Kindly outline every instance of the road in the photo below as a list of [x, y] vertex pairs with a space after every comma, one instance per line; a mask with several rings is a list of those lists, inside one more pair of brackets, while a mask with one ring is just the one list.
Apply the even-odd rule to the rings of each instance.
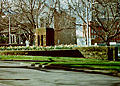
[[[0, 86], [120, 86], [120, 78], [116, 77], [109, 76], [105, 75], [97, 74], [93, 74], [81, 72], [64, 71], [62, 70], [52, 70], [42, 71], [30, 69], [16, 68], [0, 68]], [[17, 66], [21, 65], [25, 65], [27, 64], [23, 64], [16, 62], [17, 63], [9, 62], [0, 62], [0, 66], [13, 66], [17, 65]]]

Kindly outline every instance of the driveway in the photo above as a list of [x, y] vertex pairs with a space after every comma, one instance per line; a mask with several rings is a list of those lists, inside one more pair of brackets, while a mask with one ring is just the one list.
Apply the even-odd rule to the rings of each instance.
[[[16, 68], [0, 68], [0, 86], [120, 86], [120, 78], [116, 77], [109, 76], [105, 75], [97, 74], [93, 74], [81, 72], [64, 71], [62, 70], [48, 70], [44, 71], [44, 70], [42, 71], [30, 69]], [[25, 65], [27, 64], [22, 64], [18, 62], [0, 62], [0, 66], [16, 66]]]

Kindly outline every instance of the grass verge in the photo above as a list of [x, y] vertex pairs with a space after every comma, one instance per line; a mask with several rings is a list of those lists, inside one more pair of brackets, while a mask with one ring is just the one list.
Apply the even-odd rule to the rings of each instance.
[[[65, 67], [78, 68], [91, 68], [103, 70], [113, 70], [120, 71], [120, 62], [118, 61], [110, 61], [104, 60], [92, 59], [80, 58], [66, 57], [54, 57], [40, 56], [19, 56], [7, 55], [9, 56], [5, 55], [1, 55], [0, 58], [2, 60], [39, 60], [46, 61], [46, 60], [48, 61], [52, 59], [54, 61], [50, 62], [36, 62], [40, 64], [48, 63], [48, 65], [61, 65]], [[29, 62], [32, 63], [37, 63], [35, 62]]]

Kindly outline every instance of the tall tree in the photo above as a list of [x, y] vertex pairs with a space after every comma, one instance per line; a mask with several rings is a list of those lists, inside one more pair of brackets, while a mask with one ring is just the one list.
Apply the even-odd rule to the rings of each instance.
[[[60, 1], [58, 0], [9, 0], [11, 1], [5, 0], [4, 3], [4, 10], [1, 11], [4, 13], [10, 14], [8, 15], [11, 19], [11, 29], [14, 28], [16, 28], [16, 31], [23, 33], [25, 38], [26, 39], [30, 41], [30, 43], [33, 43], [34, 37], [35, 29], [41, 27], [51, 27], [51, 26], [53, 22], [54, 11], [57, 9], [61, 10], [60, 9]], [[1, 22], [0, 26], [1, 25], [3, 25], [4, 28], [5, 26], [9, 27], [9, 21], [7, 17], [0, 20]], [[0, 8], [3, 8], [3, 4], [2, 7]]]
[[[49, 27], [52, 21], [53, 16], [51, 12], [52, 11], [54, 11], [50, 9], [50, 6], [49, 6], [47, 1], [45, 0], [13, 0], [7, 1], [9, 0], [4, 0], [4, 3], [1, 4], [2, 8], [4, 7], [5, 8], [0, 11], [5, 14], [11, 18], [10, 23], [11, 21], [11, 30], [12, 28], [17, 29], [15, 30], [24, 34], [25, 39], [29, 40], [31, 44], [33, 43], [34, 39], [34, 37], [35, 29], [46, 25], [48, 27]], [[7, 17], [6, 18], [2, 18], [1, 16], [1, 23], [0, 25], [4, 27], [9, 27], [9, 21]]]
[[12, 0], [11, 10], [15, 13], [14, 17], [13, 18], [14, 24], [15, 22], [17, 26], [25, 32], [24, 34], [25, 34], [26, 39], [30, 41], [30, 43], [33, 43], [34, 38], [34, 34], [36, 27], [37, 29], [39, 25], [38, 25], [40, 21], [39, 21], [38, 17], [39, 19], [39, 17], [42, 13], [44, 9], [45, 5], [44, 6], [45, 0]]
[[[81, 21], [82, 19], [82, 24], [79, 25], [81, 25], [88, 24], [88, 28], [89, 27], [95, 31], [96, 35], [96, 37], [100, 39], [102, 42], [107, 44], [108, 46], [109, 44], [109, 42], [116, 37], [118, 37], [120, 34], [120, 4], [119, 0], [67, 0], [68, 2], [68, 4], [69, 8], [73, 10], [72, 12], [80, 18]], [[90, 23], [88, 23], [88, 22], [89, 19], [89, 22], [92, 22]], [[99, 27], [100, 29], [97, 28]]]

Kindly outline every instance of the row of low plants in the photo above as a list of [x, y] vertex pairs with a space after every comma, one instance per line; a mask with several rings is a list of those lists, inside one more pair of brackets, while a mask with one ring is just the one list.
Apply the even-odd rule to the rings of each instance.
[[56, 46], [28, 46], [30, 47], [22, 46], [17, 46], [13, 47], [15, 46], [5, 47], [6, 46], [0, 47], [0, 50], [48, 50], [61, 49], [73, 49], [71, 48], [76, 47], [76, 45], [60, 45]]
[[[53, 57], [39, 56], [0, 56], [1, 57], [0, 59], [3, 60], [43, 60], [41, 61], [51, 60], [52, 58], [53, 62], [36, 62], [40, 64], [48, 63], [48, 65], [61, 65], [66, 67], [79, 68], [95, 68], [105, 70], [111, 70], [120, 71], [120, 62], [118, 61], [111, 61], [103, 60], [93, 59], [79, 58], [65, 57]], [[37, 63], [35, 62], [29, 62], [32, 63]]]

